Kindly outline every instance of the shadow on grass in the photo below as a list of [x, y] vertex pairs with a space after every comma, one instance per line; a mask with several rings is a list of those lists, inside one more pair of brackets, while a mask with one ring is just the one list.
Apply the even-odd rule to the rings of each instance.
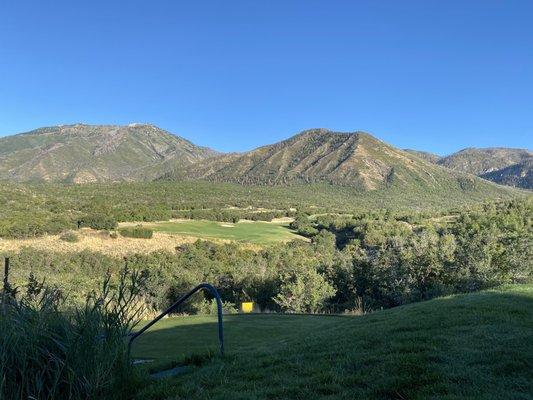
[[[182, 391], [184, 398], [201, 399], [223, 393], [223, 398], [317, 398], [321, 397], [386, 399], [429, 398], [471, 398], [504, 399], [528, 398], [533, 391], [532, 359], [533, 287], [522, 286], [510, 291], [491, 290], [479, 293], [440, 298], [357, 317], [323, 318], [283, 315], [227, 316], [228, 357], [222, 360], [215, 356], [191, 371], [191, 379], [176, 379], [168, 382], [165, 387], [153, 387], [154, 391]], [[210, 340], [216, 347], [216, 325], [207, 321], [199, 326], [205, 335], [194, 332], [196, 342]], [[176, 344], [183, 343], [179, 337], [190, 333], [189, 327], [178, 326], [164, 328], [160, 333], [178, 338]], [[159, 340], [156, 330], [150, 340]]]
[[[362, 316], [340, 315], [265, 314], [241, 314], [224, 316], [224, 333], [227, 354], [272, 351], [292, 341], [298, 341], [337, 327], [340, 329], [345, 325], [365, 327], [389, 319], [391, 334], [396, 330], [400, 332], [416, 331], [432, 320], [439, 324], [447, 320], [450, 325], [467, 324], [474, 316], [477, 324], [489, 322], [495, 318], [526, 317], [531, 314], [533, 306], [533, 297], [525, 292], [504, 293], [490, 290], [483, 292], [445, 297], [407, 305]], [[176, 317], [165, 319], [138, 339], [133, 345], [133, 355], [137, 358], [150, 358], [159, 361], [180, 361], [195, 355], [218, 354], [219, 347], [217, 325], [215, 317]]]
[[[224, 330], [226, 354], [246, 353], [258, 351], [270, 351], [292, 340], [300, 338], [322, 329], [335, 326], [339, 320], [350, 319], [346, 316], [327, 316], [294, 314], [232, 314], [224, 316]], [[219, 354], [218, 328], [216, 318], [199, 316], [185, 317], [180, 316], [163, 320], [136, 340], [133, 346], [132, 351], [134, 358], [155, 359], [157, 363], [171, 361], [182, 362], [185, 358], [200, 354]]]

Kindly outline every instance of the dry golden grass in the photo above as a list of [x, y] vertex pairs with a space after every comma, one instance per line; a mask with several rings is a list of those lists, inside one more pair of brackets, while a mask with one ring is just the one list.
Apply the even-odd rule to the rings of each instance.
[[74, 232], [79, 237], [79, 241], [72, 243], [61, 240], [59, 235], [50, 235], [36, 238], [24, 239], [0, 239], [0, 253], [7, 252], [15, 252], [24, 247], [31, 247], [36, 249], [66, 253], [87, 250], [95, 251], [114, 256], [123, 256], [134, 253], [148, 253], [160, 250], [175, 251], [176, 247], [183, 244], [195, 242], [197, 238], [172, 234], [154, 232], [153, 238], [147, 239], [126, 238], [119, 235], [116, 239], [111, 238], [107, 232], [100, 232], [85, 228]]
[[[79, 239], [77, 242], [67, 242], [60, 239], [60, 235], [49, 235], [35, 238], [23, 239], [6, 239], [0, 238], [0, 254], [12, 253], [18, 251], [23, 248], [28, 247], [41, 250], [65, 253], [87, 250], [98, 252], [116, 257], [122, 257], [133, 253], [146, 254], [156, 251], [163, 250], [172, 252], [176, 251], [176, 247], [184, 244], [196, 242], [200, 238], [196, 237], [170, 233], [154, 232], [152, 239], [143, 239], [123, 237], [120, 234], [115, 238], [110, 237], [108, 232], [102, 231], [97, 231], [87, 228], [83, 228], [74, 232]], [[239, 243], [239, 246], [255, 251], [259, 251], [262, 247], [255, 244], [245, 243]], [[228, 243], [232, 241], [228, 240], [209, 238], [209, 241], [220, 243]], [[128, 224], [121, 224], [121, 226], [134, 225], [134, 223]]]

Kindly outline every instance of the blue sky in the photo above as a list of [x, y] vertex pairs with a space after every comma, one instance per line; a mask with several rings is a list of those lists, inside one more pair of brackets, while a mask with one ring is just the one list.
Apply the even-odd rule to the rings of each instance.
[[322, 127], [344, 131], [365, 130], [401, 148], [409, 147], [444, 154], [469, 146], [533, 147], [533, 1], [480, 1], [385, 0], [331, 1], [324, 0], [160, 1], [18, 1], [0, 2], [0, 136], [44, 126], [79, 122], [119, 124], [147, 121], [200, 144], [224, 151], [240, 151], [278, 141], [307, 128]]

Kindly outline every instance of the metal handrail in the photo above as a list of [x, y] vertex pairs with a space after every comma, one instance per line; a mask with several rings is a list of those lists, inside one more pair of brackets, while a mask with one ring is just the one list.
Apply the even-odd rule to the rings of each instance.
[[223, 331], [222, 308], [222, 302], [219, 294], [215, 287], [207, 283], [201, 283], [183, 296], [140, 330], [130, 335], [130, 340], [129, 338], [127, 353], [129, 358], [133, 341], [140, 336], [152, 326], [184, 302], [195, 293], [201, 289], [205, 289], [211, 292], [217, 303], [218, 325], [218, 334], [220, 345], [220, 351], [221, 355], [224, 355], [224, 342]]

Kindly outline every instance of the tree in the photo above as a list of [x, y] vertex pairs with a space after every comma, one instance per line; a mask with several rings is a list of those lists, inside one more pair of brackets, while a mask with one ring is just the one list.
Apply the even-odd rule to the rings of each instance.
[[297, 230], [298, 230], [304, 226], [306, 226], [310, 225], [309, 220], [307, 215], [303, 213], [299, 213], [289, 225], [290, 229]]
[[322, 275], [312, 268], [304, 271], [295, 272], [285, 275], [281, 280], [280, 291], [273, 300], [281, 307], [282, 311], [301, 313], [315, 313], [323, 310], [326, 300], [334, 296], [336, 292], [334, 287], [327, 282]]
[[78, 226], [83, 227], [89, 227], [96, 230], [114, 230], [117, 226], [117, 222], [115, 218], [111, 216], [103, 214], [89, 214], [79, 220]]

